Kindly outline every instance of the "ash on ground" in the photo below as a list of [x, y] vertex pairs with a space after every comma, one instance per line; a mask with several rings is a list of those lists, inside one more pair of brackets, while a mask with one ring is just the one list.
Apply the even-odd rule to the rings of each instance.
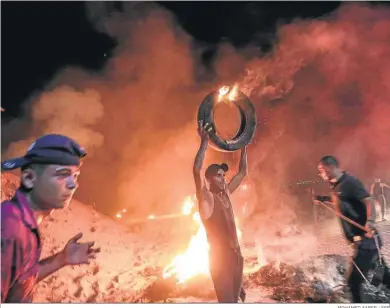
[[[310, 258], [298, 264], [294, 265], [272, 262], [262, 267], [254, 273], [245, 275], [243, 285], [246, 290], [258, 290], [261, 292], [271, 291], [272, 297], [276, 302], [297, 303], [301, 302], [324, 303], [349, 303], [351, 300], [346, 283], [345, 277], [347, 269], [348, 259], [340, 255], [324, 255]], [[211, 280], [206, 276], [197, 276], [181, 284], [180, 284], [172, 277], [168, 279], [159, 278], [152, 282], [142, 293], [137, 301], [146, 302], [177, 302], [177, 298], [186, 298], [187, 302], [191, 297], [194, 301], [211, 302], [215, 302], [216, 300]], [[381, 285], [379, 288], [364, 283], [362, 293], [364, 302], [377, 303], [384, 303], [390, 301], [390, 291]]]
[[[258, 271], [246, 277], [244, 286], [248, 288], [253, 288], [257, 286], [264, 286], [273, 288], [273, 298], [279, 302], [306, 302], [329, 303], [346, 303], [351, 302], [349, 291], [346, 285], [346, 275], [348, 259], [340, 255], [321, 255], [323, 256], [312, 257], [296, 265], [291, 265], [284, 263], [279, 263], [273, 262], [263, 267]], [[390, 291], [382, 285], [377, 288], [370, 284], [364, 283], [362, 290], [363, 301], [371, 303], [385, 303], [390, 301]], [[367, 278], [370, 279], [370, 274]]]

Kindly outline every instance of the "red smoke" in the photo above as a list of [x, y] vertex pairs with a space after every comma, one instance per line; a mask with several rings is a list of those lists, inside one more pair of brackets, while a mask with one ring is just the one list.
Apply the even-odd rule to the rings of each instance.
[[[105, 68], [98, 74], [86, 72], [79, 69], [69, 68], [60, 73], [40, 96], [33, 100], [31, 135], [24, 141], [18, 141], [10, 146], [6, 155], [20, 154], [36, 136], [45, 132], [62, 132], [74, 137], [89, 149], [91, 154], [84, 165], [78, 197], [89, 203], [95, 202], [100, 209], [113, 213], [119, 208], [127, 208], [138, 214], [145, 214], [174, 211], [184, 196], [193, 193], [192, 164], [199, 142], [196, 132], [196, 109], [206, 94], [225, 83], [238, 82], [256, 105], [260, 121], [256, 141], [248, 148], [252, 179], [261, 179], [256, 188], [265, 206], [274, 200], [277, 184], [316, 177], [316, 164], [321, 155], [336, 154], [345, 168], [369, 181], [375, 175], [389, 178], [390, 132], [389, 116], [390, 112], [390, 10], [379, 6], [348, 4], [325, 18], [314, 20], [301, 20], [279, 27], [274, 48], [269, 54], [246, 60], [247, 52], [223, 45], [214, 66], [218, 78], [211, 82], [201, 81], [205, 71], [192, 38], [179, 27], [169, 13], [151, 4], [126, 3], [124, 13], [112, 13], [108, 5], [89, 3], [90, 17], [101, 30], [107, 32], [118, 40], [118, 47]], [[214, 158], [208, 155], [208, 163]], [[8, 130], [16, 125], [11, 123]]]

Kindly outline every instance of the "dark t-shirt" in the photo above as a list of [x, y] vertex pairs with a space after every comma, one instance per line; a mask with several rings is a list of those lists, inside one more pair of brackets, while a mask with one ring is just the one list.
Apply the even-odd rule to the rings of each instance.
[[[370, 195], [363, 185], [360, 180], [346, 173], [345, 172], [336, 184], [333, 187], [334, 192], [337, 194], [340, 201], [340, 210], [343, 215], [351, 219], [359, 224], [363, 226], [367, 223], [367, 211], [366, 206], [363, 200], [371, 196]], [[341, 218], [341, 223], [344, 233], [348, 240], [352, 241], [353, 236], [364, 235], [366, 232], [358, 228], [342, 219]]]

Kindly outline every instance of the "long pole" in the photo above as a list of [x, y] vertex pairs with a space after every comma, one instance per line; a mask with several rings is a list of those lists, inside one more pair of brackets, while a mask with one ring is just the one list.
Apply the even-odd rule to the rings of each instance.
[[363, 226], [359, 224], [351, 219], [347, 217], [333, 209], [325, 203], [323, 202], [318, 202], [321, 204], [327, 209], [334, 213], [335, 214], [339, 217], [350, 223], [358, 228], [359, 228], [364, 231], [367, 232], [367, 229]]

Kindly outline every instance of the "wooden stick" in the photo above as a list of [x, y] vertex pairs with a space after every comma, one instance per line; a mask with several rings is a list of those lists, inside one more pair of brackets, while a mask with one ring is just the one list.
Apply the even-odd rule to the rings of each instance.
[[329, 206], [323, 202], [318, 202], [321, 204], [327, 209], [333, 212], [334, 213], [339, 217], [350, 223], [358, 228], [359, 228], [364, 231], [367, 232], [367, 229], [363, 226], [359, 224], [351, 219], [347, 217], [333, 209]]

